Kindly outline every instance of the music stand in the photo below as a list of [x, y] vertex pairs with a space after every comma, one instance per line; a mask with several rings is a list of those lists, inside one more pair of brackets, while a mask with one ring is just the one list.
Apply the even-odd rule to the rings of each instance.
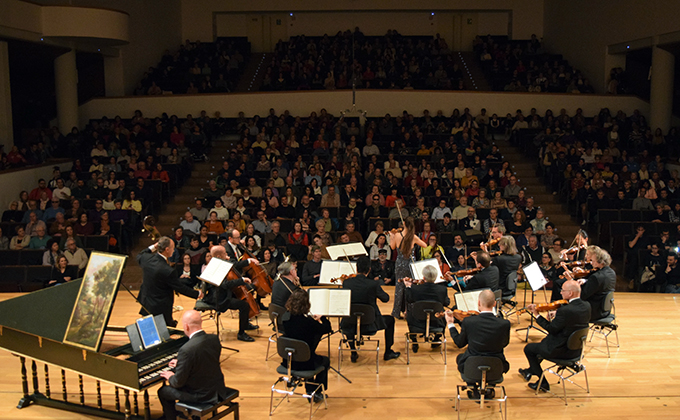
[[411, 262], [410, 266], [412, 272], [414, 276], [414, 280], [423, 280], [422, 273], [423, 269], [428, 266], [431, 266], [436, 269], [438, 274], [437, 278], [434, 283], [443, 283], [447, 281], [444, 278], [436, 258], [431, 258], [418, 261]]
[[[221, 285], [233, 267], [234, 263], [216, 258], [212, 258], [202, 273], [197, 278], [203, 282], [203, 293], [205, 293], [205, 284], [208, 283], [216, 287], [221, 287]], [[239, 353], [239, 349], [228, 347], [221, 344], [222, 349], [233, 351]], [[216, 324], [219, 338], [219, 320], [219, 316], [215, 315]], [[215, 307], [215, 313], [219, 315], [219, 313]]]
[[356, 274], [356, 263], [349, 261], [342, 261], [322, 260], [320, 275], [318, 284], [321, 286], [337, 286], [341, 287], [343, 283], [339, 282], [335, 283], [331, 282], [332, 279], [338, 278], [342, 275], [352, 275]]
[[[543, 275], [537, 262], [535, 261], [522, 268], [526, 281], [528, 281], [531, 288], [532, 288], [531, 301], [532, 305], [534, 302], [535, 292], [543, 287], [545, 293], [545, 286], [548, 282]], [[527, 327], [518, 329], [515, 331], [521, 331], [526, 330], [525, 342], [527, 342], [531, 329], [534, 329], [547, 335], [548, 333], [537, 325], [534, 325], [534, 317], [531, 313], [530, 323]]]

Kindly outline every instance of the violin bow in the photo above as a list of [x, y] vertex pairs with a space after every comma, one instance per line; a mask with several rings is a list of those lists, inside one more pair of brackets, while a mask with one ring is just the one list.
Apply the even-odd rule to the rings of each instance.
[[[455, 275], [452, 274], [453, 280], [454, 278], [454, 283], [458, 286], [458, 290], [461, 294], [462, 296], [462, 289]], [[444, 253], [441, 253], [449, 267], [452, 267], [451, 263], [445, 255]], [[463, 300], [464, 306], [466, 307], [466, 311], [468, 310], [467, 303], [464, 298]], [[466, 266], [467, 264], [467, 258], [466, 260]]]

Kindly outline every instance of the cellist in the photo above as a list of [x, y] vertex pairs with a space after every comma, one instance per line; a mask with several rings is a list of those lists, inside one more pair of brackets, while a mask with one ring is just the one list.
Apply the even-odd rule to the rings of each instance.
[[[250, 285], [253, 282], [248, 278], [243, 278], [238, 274], [232, 277], [233, 273], [238, 273], [239, 267], [242, 268], [252, 262], [250, 258], [246, 260], [236, 262], [230, 273], [229, 277], [223, 281], [219, 288], [216, 289], [215, 306], [218, 312], [224, 312], [229, 309], [234, 309], [239, 311], [239, 328], [237, 336], [238, 341], [251, 342], [255, 341], [245, 331], [259, 328], [249, 322], [251, 308], [248, 302], [235, 297], [233, 290], [240, 286]], [[213, 258], [218, 258], [224, 260], [228, 260], [228, 253], [224, 247], [218, 245], [211, 248], [210, 252]], [[233, 230], [238, 236], [238, 231]]]

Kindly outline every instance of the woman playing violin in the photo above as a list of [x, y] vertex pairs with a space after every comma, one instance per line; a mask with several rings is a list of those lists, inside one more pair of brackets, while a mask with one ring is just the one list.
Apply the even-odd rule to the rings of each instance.
[[[425, 248], [427, 244], [415, 234], [415, 225], [412, 217], [406, 217], [404, 224], [404, 231], [390, 236], [390, 246], [393, 250], [397, 250], [397, 258], [395, 264], [395, 278], [400, 279], [411, 276], [410, 264], [414, 257], [414, 246], [418, 245]], [[395, 289], [395, 297], [392, 315], [396, 318], [401, 319], [401, 313], [405, 310], [404, 287], [404, 283], [397, 283]]]

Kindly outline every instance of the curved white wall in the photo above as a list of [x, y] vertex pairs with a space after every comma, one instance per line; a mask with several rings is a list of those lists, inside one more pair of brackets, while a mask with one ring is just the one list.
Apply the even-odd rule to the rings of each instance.
[[82, 7], [58, 6], [42, 6], [42, 34], [47, 37], [67, 37], [98, 38], [118, 41], [119, 44], [129, 43], [128, 28], [129, 16], [125, 13], [113, 10]]

